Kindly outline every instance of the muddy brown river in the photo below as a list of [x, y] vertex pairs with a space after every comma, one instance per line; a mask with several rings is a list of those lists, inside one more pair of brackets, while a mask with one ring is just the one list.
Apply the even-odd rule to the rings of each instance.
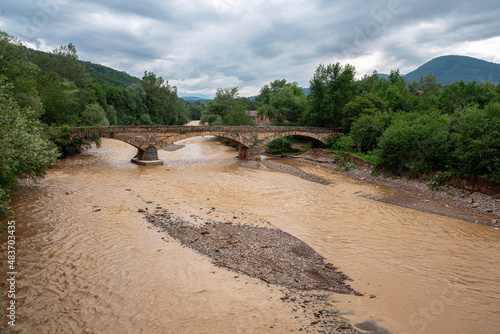
[[21, 184], [13, 201], [17, 228], [18, 302], [16, 332], [23, 333], [282, 333], [296, 332], [301, 328], [300, 319], [281, 298], [284, 289], [214, 266], [209, 260], [154, 229], [137, 209], [160, 206], [188, 220], [192, 215], [224, 221], [258, 224], [266, 221], [308, 244], [352, 279], [350, 285], [365, 296], [334, 295], [335, 305], [352, 324], [369, 321], [391, 333], [500, 333], [500, 231], [490, 227], [404, 208], [376, 201], [379, 196], [399, 196], [389, 190], [350, 179], [329, 170], [295, 162], [287, 163], [329, 181], [330, 185], [315, 183], [263, 167], [259, 171], [238, 165], [236, 150], [221, 145], [211, 137], [183, 140], [185, 147], [174, 152], [160, 151], [165, 166], [138, 166], [129, 162], [137, 151], [126, 143], [103, 139], [101, 149], [93, 148], [80, 155], [58, 162], [40, 183], [25, 182]]

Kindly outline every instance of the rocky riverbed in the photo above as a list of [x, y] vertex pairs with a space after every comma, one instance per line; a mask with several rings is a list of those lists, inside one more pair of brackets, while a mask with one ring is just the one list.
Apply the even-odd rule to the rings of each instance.
[[189, 221], [174, 215], [161, 207], [157, 207], [155, 212], [145, 214], [147, 221], [169, 235], [164, 240], [168, 242], [178, 242], [208, 257], [213, 264], [234, 272], [237, 278], [242, 274], [255, 278], [261, 282], [283, 288], [281, 300], [290, 305], [291, 312], [296, 312], [302, 326], [299, 331], [333, 333], [361, 333], [340, 316], [334, 306], [336, 302], [329, 292], [362, 296], [347, 283], [350, 279], [331, 263], [326, 263], [324, 258], [302, 241], [279, 229], [246, 224], [209, 220], [193, 215]]

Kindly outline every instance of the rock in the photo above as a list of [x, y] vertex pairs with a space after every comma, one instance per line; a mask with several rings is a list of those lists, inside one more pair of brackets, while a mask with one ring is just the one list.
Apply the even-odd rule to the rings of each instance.
[[474, 208], [479, 208], [480, 206], [480, 204], [478, 203], [473, 203], [472, 206]]
[[138, 212], [143, 213], [147, 212], [146, 211], [145, 209], [141, 208], [140, 209], [139, 207]]

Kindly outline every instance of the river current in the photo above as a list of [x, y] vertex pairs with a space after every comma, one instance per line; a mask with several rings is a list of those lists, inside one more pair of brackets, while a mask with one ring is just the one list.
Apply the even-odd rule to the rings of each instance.
[[239, 166], [235, 150], [222, 145], [212, 137], [197, 137], [180, 142], [186, 146], [174, 152], [160, 151], [159, 158], [164, 160], [165, 166], [140, 166], [130, 163], [137, 149], [118, 141], [103, 139], [102, 146], [58, 162], [41, 182], [22, 181], [13, 200], [18, 238], [18, 317], [16, 329], [19, 333], [286, 333], [300, 329], [298, 321], [287, 305], [280, 300], [281, 293], [278, 288], [212, 265], [208, 259], [183, 246], [151, 227], [137, 210], [159, 206], [187, 219], [192, 216], [253, 224], [266, 221], [308, 244], [352, 279], [350, 285], [365, 296], [336, 295], [337, 307], [352, 324], [371, 321], [391, 333], [500, 333], [500, 231], [490, 227], [382, 203], [372, 199], [382, 196], [399, 196], [390, 190], [347, 178], [332, 171], [301, 163], [285, 162], [328, 181], [330, 185], [315, 183], [263, 167], [257, 170]]

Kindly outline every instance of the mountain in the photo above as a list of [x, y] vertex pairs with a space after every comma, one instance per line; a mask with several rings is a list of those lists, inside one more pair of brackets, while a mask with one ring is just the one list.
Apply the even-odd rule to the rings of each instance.
[[425, 76], [432, 71], [434, 75], [436, 75], [438, 83], [443, 84], [447, 84], [460, 81], [470, 82], [475, 81], [479, 83], [482, 83], [490, 81], [496, 84], [500, 83], [500, 64], [498, 64], [466, 56], [450, 55], [435, 58], [409, 73], [404, 78], [409, 82], [415, 80], [419, 80], [421, 76]]

